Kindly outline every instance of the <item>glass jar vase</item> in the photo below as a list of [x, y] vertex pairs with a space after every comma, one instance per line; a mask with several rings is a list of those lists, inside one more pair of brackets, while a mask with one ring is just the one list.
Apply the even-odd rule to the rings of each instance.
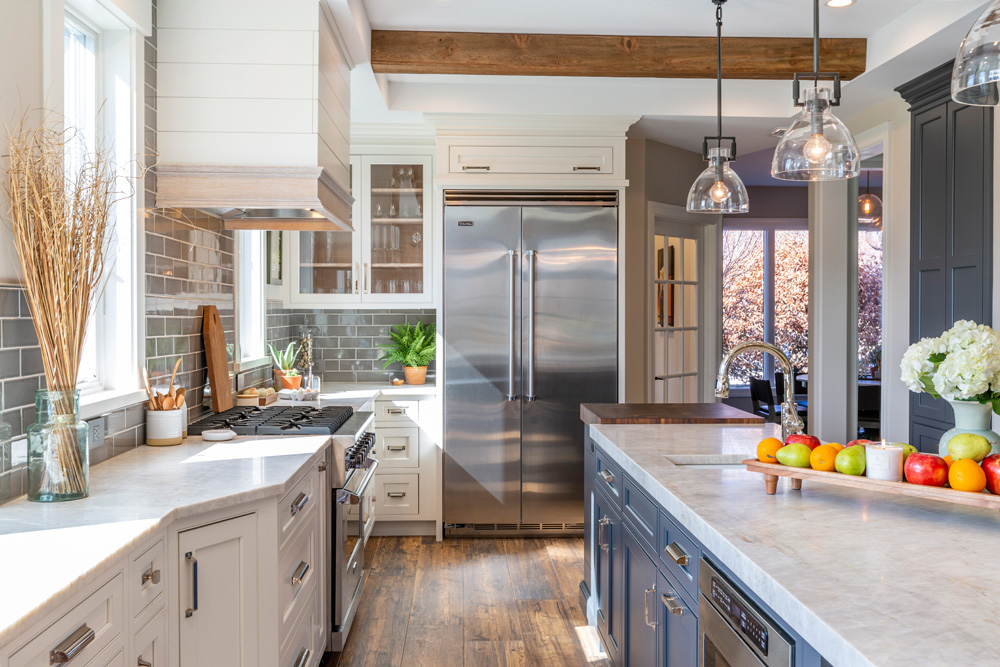
[[36, 421], [27, 428], [28, 452], [27, 470], [28, 500], [38, 502], [58, 502], [85, 498], [89, 492], [89, 426], [79, 418], [79, 391], [54, 391], [38, 390], [36, 394]]

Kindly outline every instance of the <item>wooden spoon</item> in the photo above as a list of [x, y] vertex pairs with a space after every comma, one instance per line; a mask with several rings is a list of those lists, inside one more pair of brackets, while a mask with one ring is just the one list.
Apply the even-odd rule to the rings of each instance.
[[168, 393], [170, 397], [175, 397], [176, 395], [174, 386], [174, 382], [176, 377], [177, 372], [181, 363], [182, 358], [178, 357], [174, 367], [169, 386]]
[[142, 377], [149, 400], [148, 406], [150, 410], [156, 410], [157, 408], [155, 400], [155, 395], [151, 388], [149, 381], [147, 369], [144, 367], [142, 367]]
[[180, 393], [183, 389], [178, 390], [178, 395], [176, 399], [175, 405], [175, 409], [180, 409], [184, 406], [185, 398], [184, 394]]
[[170, 396], [166, 396], [162, 402], [162, 410], [175, 410], [175, 403], [174, 398]]
[[182, 387], [178, 387], [175, 391], [175, 404], [177, 404], [177, 400], [186, 397], [186, 388]]

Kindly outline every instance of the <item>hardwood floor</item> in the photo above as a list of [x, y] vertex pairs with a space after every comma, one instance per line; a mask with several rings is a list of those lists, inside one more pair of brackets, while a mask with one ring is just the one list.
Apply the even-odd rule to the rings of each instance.
[[329, 667], [406, 667], [581, 666], [610, 667], [593, 628], [589, 627], [579, 601], [579, 583], [582, 574], [583, 538], [447, 539], [439, 543], [431, 537], [377, 537], [368, 581], [344, 652], [332, 656]]

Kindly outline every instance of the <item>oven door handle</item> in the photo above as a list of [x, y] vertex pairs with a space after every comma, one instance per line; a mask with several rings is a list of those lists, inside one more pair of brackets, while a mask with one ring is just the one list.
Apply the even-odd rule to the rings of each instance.
[[369, 458], [371, 464], [367, 471], [366, 476], [359, 486], [357, 492], [346, 489], [339, 489], [337, 493], [337, 503], [344, 504], [359, 504], [363, 495], [366, 493], [367, 489], [371, 482], [379, 465], [379, 461], [373, 458]]

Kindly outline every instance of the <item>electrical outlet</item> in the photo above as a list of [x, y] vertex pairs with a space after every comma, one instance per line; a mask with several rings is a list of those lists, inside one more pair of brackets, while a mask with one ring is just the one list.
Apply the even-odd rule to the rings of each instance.
[[94, 449], [104, 445], [106, 434], [106, 421], [104, 415], [87, 421], [89, 428], [90, 449]]

